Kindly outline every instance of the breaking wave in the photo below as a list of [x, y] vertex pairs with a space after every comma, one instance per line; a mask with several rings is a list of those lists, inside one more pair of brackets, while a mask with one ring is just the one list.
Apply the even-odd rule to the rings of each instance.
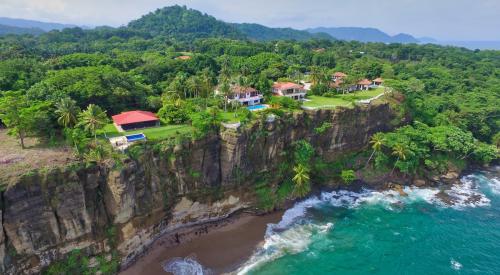
[[167, 272], [169, 272], [175, 275], [204, 275], [211, 274], [210, 270], [206, 269], [199, 263], [198, 263], [194, 257], [187, 257], [185, 258], [174, 258], [169, 261], [163, 265], [163, 269]]
[[[236, 274], [244, 274], [266, 263], [288, 254], [294, 254], [306, 251], [313, 240], [318, 235], [327, 233], [334, 227], [334, 223], [316, 224], [307, 218], [309, 209], [329, 206], [347, 208], [356, 208], [373, 205], [379, 205], [390, 211], [400, 210], [402, 205], [418, 202], [423, 202], [435, 205], [439, 207], [461, 210], [470, 207], [484, 207], [490, 205], [490, 201], [480, 189], [486, 181], [492, 193], [500, 194], [500, 182], [498, 178], [482, 180], [476, 175], [462, 177], [461, 184], [452, 186], [448, 189], [428, 188], [405, 187], [401, 193], [393, 190], [379, 191], [364, 189], [359, 192], [355, 192], [342, 190], [322, 193], [318, 196], [314, 196], [297, 203], [285, 212], [280, 222], [276, 224], [269, 224], [266, 231], [265, 242], [243, 266], [238, 270]], [[454, 268], [461, 268], [461, 264], [452, 262]]]

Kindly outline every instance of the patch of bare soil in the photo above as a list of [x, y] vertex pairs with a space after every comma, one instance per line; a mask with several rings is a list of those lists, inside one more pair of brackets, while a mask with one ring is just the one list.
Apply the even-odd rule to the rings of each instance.
[[26, 149], [22, 149], [20, 145], [19, 140], [14, 137], [7, 135], [7, 129], [0, 129], [0, 187], [12, 183], [19, 176], [34, 169], [48, 168], [66, 165], [74, 160], [72, 149], [66, 146], [48, 147], [39, 143], [36, 138], [26, 138], [25, 141]]

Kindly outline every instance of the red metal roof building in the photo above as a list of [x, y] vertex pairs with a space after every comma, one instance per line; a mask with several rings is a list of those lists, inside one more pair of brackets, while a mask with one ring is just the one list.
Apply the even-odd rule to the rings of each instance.
[[119, 114], [111, 117], [113, 121], [119, 131], [120, 131], [144, 128], [158, 126], [160, 122], [158, 117], [152, 112], [136, 110], [137, 111], [133, 111], [123, 112]]

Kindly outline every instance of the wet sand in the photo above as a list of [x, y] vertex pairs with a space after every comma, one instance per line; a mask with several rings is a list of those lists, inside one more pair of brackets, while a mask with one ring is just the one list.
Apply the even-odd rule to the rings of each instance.
[[246, 261], [257, 247], [264, 239], [264, 235], [268, 223], [275, 223], [280, 221], [283, 212], [276, 212], [268, 215], [260, 216], [243, 215], [234, 218], [230, 223], [191, 240], [173, 247], [166, 247], [161, 245], [161, 238], [155, 242], [149, 252], [138, 260], [126, 270], [119, 273], [122, 275], [132, 275], [143, 274], [152, 275], [169, 274], [163, 270], [162, 265], [173, 258], [182, 257], [193, 257], [202, 265], [217, 274], [233, 271]]

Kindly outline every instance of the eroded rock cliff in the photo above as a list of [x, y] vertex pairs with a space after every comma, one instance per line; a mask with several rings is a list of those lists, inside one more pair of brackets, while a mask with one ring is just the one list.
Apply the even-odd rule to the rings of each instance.
[[[104, 255], [116, 250], [122, 265], [126, 264], [139, 254], [161, 235], [179, 228], [227, 217], [233, 213], [254, 206], [255, 198], [251, 190], [253, 176], [264, 171], [274, 171], [294, 142], [303, 139], [308, 140], [323, 158], [332, 160], [343, 154], [363, 149], [373, 133], [392, 129], [396, 115], [387, 104], [345, 109], [296, 112], [270, 122], [263, 120], [237, 131], [225, 130], [196, 141], [189, 141], [159, 149], [146, 147], [135, 158], [127, 160], [121, 168], [95, 167], [90, 168], [76, 167], [46, 171], [36, 171], [23, 177], [14, 185], [1, 193], [0, 271], [8, 274], [37, 273], [54, 261], [62, 259], [72, 250], [80, 249], [87, 255]], [[329, 123], [325, 131], [319, 134], [315, 129]]]

